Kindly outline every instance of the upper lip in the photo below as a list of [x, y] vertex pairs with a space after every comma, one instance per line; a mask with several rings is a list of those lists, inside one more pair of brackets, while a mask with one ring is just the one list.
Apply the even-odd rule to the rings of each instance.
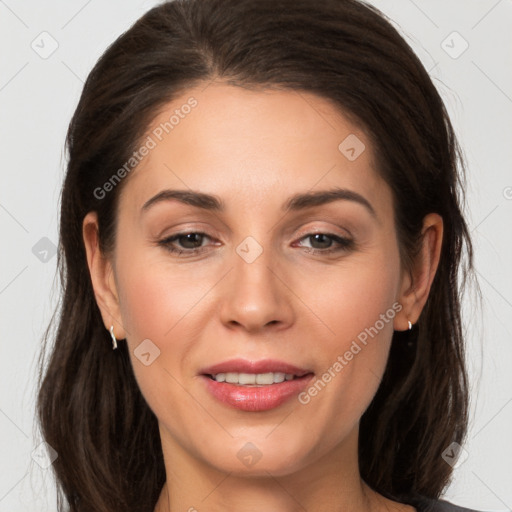
[[215, 375], [221, 373], [247, 373], [251, 374], [274, 373], [280, 373], [291, 374], [300, 377], [312, 372], [308, 369], [300, 368], [294, 365], [282, 361], [270, 359], [265, 359], [256, 361], [252, 361], [244, 359], [231, 359], [202, 369], [199, 373], [206, 375]]

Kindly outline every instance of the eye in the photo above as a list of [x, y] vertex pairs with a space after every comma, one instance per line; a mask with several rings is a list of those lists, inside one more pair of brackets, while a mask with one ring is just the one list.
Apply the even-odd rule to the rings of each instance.
[[172, 253], [185, 254], [196, 254], [207, 249], [202, 243], [206, 239], [211, 239], [207, 234], [200, 232], [187, 232], [185, 233], [178, 233], [159, 241], [158, 245], [163, 247], [168, 251]]
[[[157, 244], [169, 252], [179, 256], [196, 255], [208, 250], [208, 246], [202, 243], [213, 238], [202, 232], [186, 232], [175, 234], [158, 241]], [[354, 248], [354, 240], [329, 233], [311, 233], [302, 237], [300, 240], [310, 240], [310, 246], [298, 244], [299, 247], [303, 247], [306, 252], [316, 254], [329, 254], [337, 252], [347, 251]]]
[[345, 251], [352, 249], [354, 246], [354, 240], [329, 233], [310, 233], [300, 239], [303, 240], [309, 240], [312, 247], [305, 246], [308, 250], [306, 252], [317, 254], [322, 254]]

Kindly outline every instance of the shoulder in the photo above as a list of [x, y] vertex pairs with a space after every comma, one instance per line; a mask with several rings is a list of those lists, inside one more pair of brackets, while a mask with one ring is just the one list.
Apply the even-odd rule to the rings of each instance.
[[415, 504], [418, 512], [479, 512], [478, 510], [472, 509], [467, 508], [456, 505], [444, 500], [428, 499], [424, 498]]

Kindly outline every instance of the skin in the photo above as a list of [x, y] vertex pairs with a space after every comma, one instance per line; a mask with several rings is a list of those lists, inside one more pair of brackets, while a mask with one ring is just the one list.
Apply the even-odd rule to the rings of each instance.
[[[126, 339], [138, 385], [159, 422], [167, 479], [155, 511], [268, 511], [293, 512], [298, 510], [413, 511], [412, 507], [390, 501], [371, 490], [360, 478], [357, 454], [359, 420], [376, 392], [387, 361], [393, 330], [407, 330], [408, 320], [415, 324], [425, 303], [439, 261], [443, 224], [437, 213], [424, 218], [422, 251], [413, 269], [404, 270], [400, 262], [390, 187], [376, 174], [371, 144], [365, 133], [325, 99], [306, 92], [249, 90], [217, 82], [192, 88], [166, 106], [154, 120], [148, 134], [193, 95], [199, 103], [143, 160], [125, 183], [120, 197], [117, 238], [113, 255], [99, 252], [96, 213], [90, 212], [83, 221], [83, 234], [94, 291], [107, 330], [113, 325], [117, 340]], [[199, 374], [202, 368], [237, 356], [256, 361], [265, 358], [279, 359], [322, 375], [366, 328], [371, 326], [396, 303], [402, 308], [307, 405], [294, 398], [274, 409], [262, 412], [244, 412], [225, 405], [209, 395]], [[370, 203], [376, 215], [354, 200], [340, 200], [299, 211], [284, 211], [280, 208], [293, 194], [330, 189], [337, 187], [357, 192]], [[141, 213], [143, 203], [164, 189], [194, 190], [217, 195], [226, 204], [225, 212], [208, 211], [172, 200], [160, 201]], [[170, 244], [184, 252], [180, 255], [171, 253], [157, 241], [182, 232], [208, 234], [198, 242], [203, 252], [190, 256], [193, 245], [185, 239]], [[337, 147], [349, 134], [355, 134], [367, 147], [355, 161], [348, 160]], [[160, 355], [147, 367], [134, 356], [134, 349], [147, 338], [160, 349]], [[235, 249], [250, 235], [264, 250], [251, 264], [238, 255]], [[247, 468], [236, 455], [250, 441], [262, 455], [259, 461]], [[340, 246], [330, 237], [318, 241], [309, 234], [317, 232], [352, 239], [354, 245], [329, 254], [321, 251]]]

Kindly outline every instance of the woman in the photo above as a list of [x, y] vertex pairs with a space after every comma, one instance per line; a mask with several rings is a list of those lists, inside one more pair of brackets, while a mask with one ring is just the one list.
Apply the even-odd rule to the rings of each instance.
[[448, 482], [466, 432], [468, 398], [459, 299], [463, 283], [457, 277], [471, 271], [471, 244], [462, 211], [462, 156], [440, 96], [415, 54], [379, 11], [355, 0], [176, 0], [152, 9], [110, 46], [89, 75], [67, 135], [69, 163], [62, 193], [60, 255], [63, 300], [57, 333], [41, 383], [38, 408], [44, 438], [59, 454], [53, 465], [61, 493], [59, 510], [82, 511], [381, 511], [464, 510], [439, 499]]

